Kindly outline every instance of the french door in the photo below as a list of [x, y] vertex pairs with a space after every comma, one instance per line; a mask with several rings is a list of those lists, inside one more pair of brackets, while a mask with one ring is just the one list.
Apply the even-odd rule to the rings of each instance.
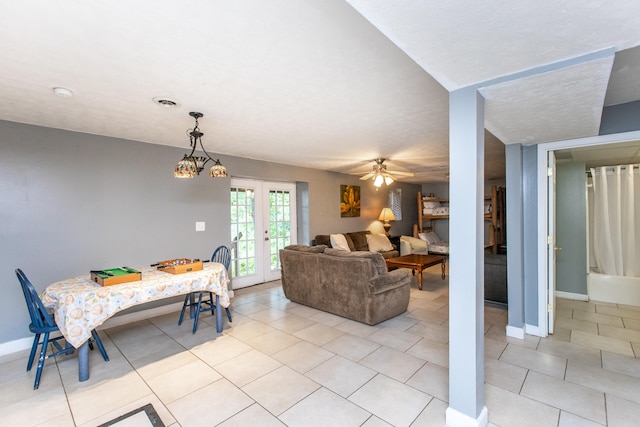
[[232, 178], [230, 192], [232, 253], [231, 272], [235, 289], [269, 281], [278, 280], [280, 276], [279, 250], [297, 241], [296, 228], [296, 209], [295, 184]]

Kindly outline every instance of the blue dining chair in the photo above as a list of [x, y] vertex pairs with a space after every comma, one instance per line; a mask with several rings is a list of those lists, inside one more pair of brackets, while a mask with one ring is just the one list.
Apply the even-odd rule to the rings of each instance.
[[[41, 300], [33, 285], [26, 276], [21, 269], [16, 269], [15, 272], [21, 285], [29, 313], [31, 321], [28, 329], [35, 335], [27, 365], [27, 371], [31, 370], [38, 346], [41, 346], [34, 384], [34, 389], [38, 389], [45, 360], [62, 354], [71, 354], [76, 349], [65, 340], [64, 348], [59, 341], [64, 340], [63, 336], [50, 337], [51, 333], [59, 332], [59, 328]], [[91, 333], [92, 337], [89, 341], [90, 348], [93, 349], [93, 341], [97, 345], [105, 361], [109, 361], [106, 351], [96, 331], [92, 329]], [[47, 355], [47, 350], [50, 343], [53, 347], [53, 352]]]
[[[200, 313], [210, 311], [213, 316], [214, 314], [216, 305], [215, 302], [215, 297], [212, 292], [202, 291], [196, 291], [185, 295], [185, 297], [178, 324], [181, 326], [187, 306], [190, 311], [190, 315], [194, 320], [192, 332], [194, 335], [196, 333]], [[218, 262], [224, 265], [228, 272], [231, 257], [229, 248], [225, 246], [220, 246], [215, 249], [211, 259], [212, 262]], [[230, 322], [233, 321], [228, 307], [226, 309], [227, 316]]]
[[[220, 246], [215, 249], [210, 262], [217, 262], [224, 265], [224, 266], [227, 271], [227, 275], [229, 272], [231, 257], [231, 253], [229, 248], [225, 246]], [[230, 323], [232, 322], [232, 318], [229, 307], [226, 307], [226, 313]]]

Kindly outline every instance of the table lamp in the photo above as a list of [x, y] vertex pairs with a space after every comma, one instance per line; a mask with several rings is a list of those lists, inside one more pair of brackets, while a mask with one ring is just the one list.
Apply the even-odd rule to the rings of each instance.
[[392, 221], [396, 219], [391, 209], [387, 207], [388, 208], [383, 208], [383, 209], [380, 214], [378, 219], [379, 221], [383, 221], [383, 227], [385, 231], [386, 236], [389, 236], [389, 231], [391, 226], [389, 222], [390, 221]]

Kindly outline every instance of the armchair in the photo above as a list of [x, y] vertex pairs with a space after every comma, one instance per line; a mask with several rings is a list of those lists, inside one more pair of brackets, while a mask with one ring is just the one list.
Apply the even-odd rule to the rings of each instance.
[[418, 238], [413, 237], [409, 236], [400, 236], [400, 255], [402, 256], [412, 254], [421, 254], [428, 255], [427, 242]]

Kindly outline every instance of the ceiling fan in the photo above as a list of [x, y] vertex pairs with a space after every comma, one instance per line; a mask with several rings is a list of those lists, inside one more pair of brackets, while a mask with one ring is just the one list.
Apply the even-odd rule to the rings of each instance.
[[394, 182], [395, 179], [393, 175], [400, 176], [404, 176], [411, 177], [415, 175], [413, 173], [396, 171], [387, 171], [387, 165], [384, 164], [385, 158], [379, 158], [374, 160], [376, 165], [373, 165], [373, 170], [360, 178], [360, 180], [366, 180], [371, 178], [375, 179], [373, 185], [376, 187], [381, 187], [383, 183], [389, 185]]

